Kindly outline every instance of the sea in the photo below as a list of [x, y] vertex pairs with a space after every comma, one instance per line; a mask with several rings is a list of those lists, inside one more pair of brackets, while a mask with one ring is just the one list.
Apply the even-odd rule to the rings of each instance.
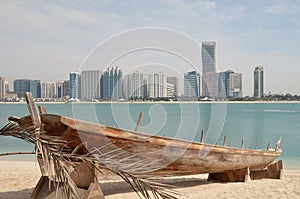
[[[201, 131], [204, 130], [204, 142], [212, 144], [224, 145], [224, 136], [226, 136], [226, 141], [225, 145], [235, 147], [241, 147], [243, 139], [243, 147], [251, 149], [266, 149], [269, 143], [272, 148], [275, 148], [277, 141], [281, 139], [281, 148], [283, 151], [280, 157], [284, 162], [284, 167], [288, 169], [300, 169], [300, 125], [300, 103], [292, 102], [279, 102], [275, 103], [257, 102], [242, 103], [208, 102], [162, 102], [154, 103], [138, 102], [134, 103], [124, 102], [110, 102], [105, 103], [37, 103], [47, 109], [47, 113], [67, 116], [82, 120], [113, 126], [130, 130], [135, 130], [140, 112], [144, 113], [142, 119], [139, 131], [152, 135], [157, 135], [192, 141], [200, 142]], [[29, 114], [25, 103], [2, 103], [0, 106], [0, 128], [8, 123], [8, 117], [13, 116], [21, 117]], [[15, 152], [26, 152], [34, 150], [34, 145], [15, 138], [0, 136], [0, 153]], [[15, 156], [0, 156], [0, 160], [34, 161], [34, 155], [17, 155]]]

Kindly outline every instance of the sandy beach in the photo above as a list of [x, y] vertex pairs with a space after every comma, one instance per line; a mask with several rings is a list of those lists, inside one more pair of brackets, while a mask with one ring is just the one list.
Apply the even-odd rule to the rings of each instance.
[[[282, 180], [265, 179], [243, 183], [230, 183], [206, 182], [207, 174], [179, 177], [165, 178], [160, 181], [175, 186], [175, 190], [182, 194], [177, 197], [180, 198], [205, 198], [209, 199], [218, 198], [273, 198], [300, 198], [300, 170], [285, 170], [284, 179]], [[40, 176], [39, 166], [34, 162], [0, 161], [0, 198], [13, 199], [20, 199], [29, 198]], [[106, 199], [122, 199], [126, 198], [135, 199], [139, 198], [127, 184], [121, 180], [104, 178], [100, 183]]]

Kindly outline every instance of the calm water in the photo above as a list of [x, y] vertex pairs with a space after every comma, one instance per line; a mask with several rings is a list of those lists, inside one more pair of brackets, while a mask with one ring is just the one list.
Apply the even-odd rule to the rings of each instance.
[[[257, 148], [266, 148], [269, 142], [273, 148], [280, 136], [282, 139], [282, 146], [283, 152], [280, 158], [283, 159], [287, 168], [295, 168], [300, 169], [300, 156], [298, 151], [300, 147], [300, 103], [230, 103], [226, 104], [220, 103], [148, 103], [137, 103], [131, 104], [127, 103], [99, 104], [80, 103], [78, 104], [43, 104], [47, 109], [48, 113], [59, 114], [93, 122], [134, 130], [138, 118], [139, 112], [144, 112], [141, 128], [142, 132], [155, 135], [162, 135], [170, 137], [175, 137], [179, 139], [192, 140], [196, 141], [200, 140], [200, 133], [202, 129], [205, 131], [205, 142], [214, 144], [215, 143], [223, 144], [223, 138], [225, 134], [227, 138], [227, 146], [231, 142], [234, 147], [240, 147], [242, 138], [245, 140], [245, 148], [255, 148], [256, 140], [259, 142]], [[2, 126], [7, 123], [7, 118], [12, 115], [21, 117], [28, 114], [27, 107], [25, 104], [0, 104], [0, 125]], [[0, 152], [25, 151], [34, 150], [32, 145], [16, 139], [4, 137], [0, 137]], [[13, 159], [24, 160], [33, 159], [33, 156], [25, 156], [20, 156], [0, 157], [0, 159]]]

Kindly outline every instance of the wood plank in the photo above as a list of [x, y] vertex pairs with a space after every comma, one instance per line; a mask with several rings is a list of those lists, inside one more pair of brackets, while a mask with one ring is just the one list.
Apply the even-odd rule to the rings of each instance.
[[41, 121], [36, 108], [35, 105], [35, 104], [33, 100], [32, 93], [30, 92], [26, 92], [25, 95], [26, 100], [28, 109], [32, 120], [33, 125], [38, 128], [39, 126], [40, 128], [41, 122]]
[[144, 112], [140, 112], [138, 120], [137, 125], [135, 129], [135, 131], [140, 131], [140, 125], [142, 121], [143, 113]]

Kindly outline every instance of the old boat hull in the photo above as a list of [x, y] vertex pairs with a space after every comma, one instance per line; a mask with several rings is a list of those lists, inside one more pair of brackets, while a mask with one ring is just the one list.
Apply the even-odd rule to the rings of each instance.
[[246, 168], [253, 170], [260, 170], [265, 168], [273, 162], [280, 155], [281, 151], [269, 150], [253, 150], [212, 145], [169, 138], [165, 137], [148, 135], [137, 132], [111, 127], [99, 124], [94, 124], [58, 115], [44, 114], [41, 117], [43, 129], [47, 134], [59, 136], [68, 141], [68, 146], [75, 149], [81, 143], [85, 144], [77, 152], [83, 154], [90, 152], [96, 155], [108, 157], [116, 161], [127, 160], [132, 162], [135, 166], [133, 170], [127, 169], [132, 173], [138, 174], [165, 175], [181, 175], [211, 173], [218, 173]]

